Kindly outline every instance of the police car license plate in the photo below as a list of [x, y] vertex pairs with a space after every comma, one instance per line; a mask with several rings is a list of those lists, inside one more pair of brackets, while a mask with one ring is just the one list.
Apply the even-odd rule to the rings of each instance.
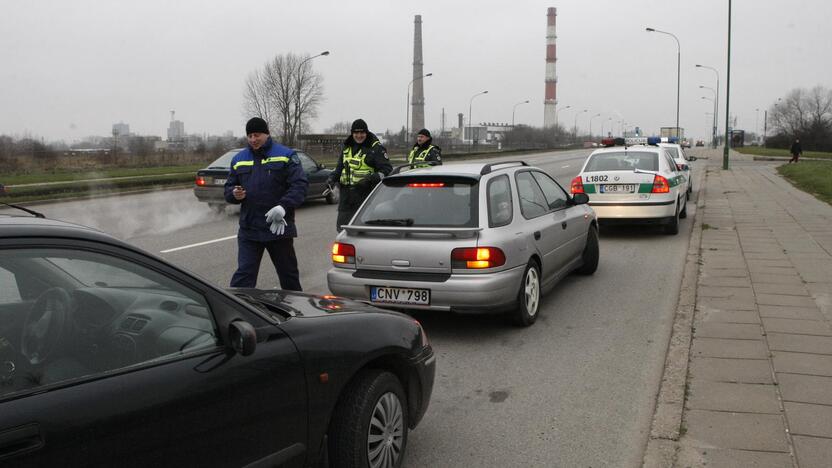
[[636, 184], [602, 184], [599, 188], [599, 193], [634, 193], [636, 190]]
[[430, 305], [430, 289], [386, 287], [379, 287], [373, 286], [370, 288], [371, 296], [371, 302], [378, 303], [402, 304], [415, 305]]
[[215, 177], [214, 182], [216, 185], [223, 185], [225, 184], [227, 179], [221, 178], [216, 178]]

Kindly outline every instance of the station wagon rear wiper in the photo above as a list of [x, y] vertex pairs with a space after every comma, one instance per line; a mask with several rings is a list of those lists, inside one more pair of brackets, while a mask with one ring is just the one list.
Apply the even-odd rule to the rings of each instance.
[[411, 218], [406, 218], [396, 219], [391, 218], [387, 219], [375, 219], [364, 222], [368, 225], [375, 225], [398, 226], [411, 226], [414, 224], [414, 220]]

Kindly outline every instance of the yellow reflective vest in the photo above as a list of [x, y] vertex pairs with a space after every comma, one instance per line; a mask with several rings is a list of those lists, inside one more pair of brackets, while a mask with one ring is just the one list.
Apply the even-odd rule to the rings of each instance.
[[430, 164], [414, 164], [415, 162], [419, 162], [424, 161], [430, 152], [434, 147], [434, 145], [429, 145], [426, 149], [422, 151], [417, 153], [418, 146], [414, 147], [411, 151], [408, 156], [408, 163], [413, 165], [412, 168], [430, 167]]
[[[354, 155], [351, 146], [347, 146], [342, 152], [343, 168], [339, 181], [342, 186], [351, 186], [355, 185], [360, 181], [373, 173], [374, 169], [365, 162], [366, 155], [361, 149]], [[380, 144], [376, 139], [370, 147], [374, 147]]]

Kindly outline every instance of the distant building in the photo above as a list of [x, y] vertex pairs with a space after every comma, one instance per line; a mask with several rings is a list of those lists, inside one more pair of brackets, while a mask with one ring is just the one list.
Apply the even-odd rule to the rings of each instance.
[[112, 125], [112, 135], [115, 137], [129, 136], [130, 130], [129, 124], [121, 122]]
[[177, 120], [171, 120], [169, 126], [167, 130], [167, 140], [170, 142], [180, 142], [184, 141], [185, 137], [184, 122]]

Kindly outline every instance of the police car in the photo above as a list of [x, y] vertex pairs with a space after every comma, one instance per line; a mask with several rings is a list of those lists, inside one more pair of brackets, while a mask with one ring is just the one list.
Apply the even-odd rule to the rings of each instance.
[[658, 145], [659, 138], [603, 139], [604, 148], [593, 151], [584, 164], [579, 174], [571, 182], [571, 194], [585, 193], [589, 198], [589, 203], [601, 222], [610, 223], [615, 222], [639, 224], [644, 223], [662, 224], [666, 234], [676, 235], [679, 230], [679, 219], [686, 217], [688, 179], [684, 171], [679, 169], [669, 153]]
[[676, 143], [676, 138], [672, 138], [665, 142], [659, 143], [658, 146], [666, 149], [674, 160], [678, 169], [684, 171], [688, 182], [687, 189], [689, 195], [692, 191], [692, 183], [693, 171], [690, 162], [697, 160], [692, 156], [688, 156], [685, 152], [682, 145]]

